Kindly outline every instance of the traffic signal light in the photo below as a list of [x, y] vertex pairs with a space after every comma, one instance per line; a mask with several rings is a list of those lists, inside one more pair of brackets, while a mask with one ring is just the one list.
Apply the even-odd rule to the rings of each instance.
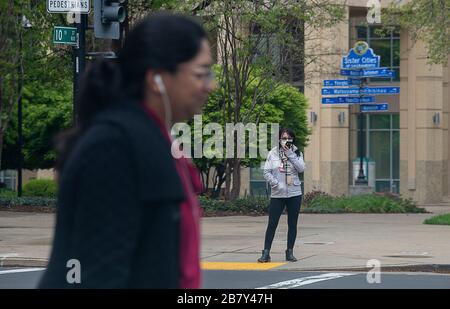
[[94, 32], [96, 38], [113, 39], [120, 39], [120, 25], [126, 18], [126, 10], [125, 6], [127, 0], [94, 0]]

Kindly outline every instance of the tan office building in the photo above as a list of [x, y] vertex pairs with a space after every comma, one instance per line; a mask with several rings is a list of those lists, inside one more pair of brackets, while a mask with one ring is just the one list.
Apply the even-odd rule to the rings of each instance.
[[[400, 86], [400, 95], [376, 96], [377, 102], [390, 104], [387, 111], [363, 113], [363, 137], [365, 154], [372, 162], [368, 163], [369, 182], [377, 192], [395, 192], [414, 199], [420, 203], [437, 203], [449, 200], [450, 188], [450, 170], [449, 157], [450, 147], [448, 130], [450, 97], [450, 60], [448, 66], [427, 64], [427, 54], [423, 43], [412, 44], [410, 34], [401, 28], [381, 37], [376, 30], [380, 25], [367, 23], [367, 0], [350, 0], [345, 21], [331, 31], [316, 32], [315, 36], [320, 37], [319, 44], [314, 40], [315, 48], [322, 61], [305, 68], [305, 94], [309, 100], [310, 108], [308, 112], [312, 134], [309, 145], [305, 150], [305, 160], [308, 168], [305, 174], [305, 191], [320, 190], [335, 195], [349, 195], [354, 178], [354, 161], [358, 156], [357, 132], [359, 104], [348, 105], [322, 104], [321, 90], [325, 79], [345, 79], [339, 73], [341, 60], [353, 46], [356, 41], [366, 41], [376, 54], [381, 56], [381, 67], [387, 67], [397, 72], [397, 77], [389, 79], [369, 79], [369, 86]], [[312, 42], [307, 40], [305, 48]]]

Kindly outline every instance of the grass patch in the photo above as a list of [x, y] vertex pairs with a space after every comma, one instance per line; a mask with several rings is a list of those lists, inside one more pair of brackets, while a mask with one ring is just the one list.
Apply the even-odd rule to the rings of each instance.
[[448, 214], [446, 214], [435, 216], [424, 221], [424, 224], [437, 225], [450, 225], [450, 213]]

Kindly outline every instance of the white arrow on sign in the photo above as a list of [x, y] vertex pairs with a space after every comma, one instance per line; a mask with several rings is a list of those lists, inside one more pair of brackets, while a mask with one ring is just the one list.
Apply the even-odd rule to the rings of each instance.
[[47, 11], [50, 13], [63, 13], [74, 12], [82, 14], [89, 14], [90, 12], [90, 1], [88, 0], [47, 0]]

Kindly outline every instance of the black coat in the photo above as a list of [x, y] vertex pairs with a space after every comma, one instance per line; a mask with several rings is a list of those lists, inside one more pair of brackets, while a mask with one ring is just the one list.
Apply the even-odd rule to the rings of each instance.
[[[48, 267], [40, 284], [40, 288], [177, 288], [179, 283], [179, 204], [184, 198], [184, 192], [170, 152], [170, 146], [155, 123], [139, 104], [127, 103], [117, 105], [97, 116], [91, 126], [79, 141], [65, 164], [60, 176], [55, 234], [53, 247]], [[66, 279], [67, 275], [72, 278], [75, 271], [74, 264], [66, 264], [73, 259], [78, 259], [81, 267], [81, 283], [70, 284]]]

